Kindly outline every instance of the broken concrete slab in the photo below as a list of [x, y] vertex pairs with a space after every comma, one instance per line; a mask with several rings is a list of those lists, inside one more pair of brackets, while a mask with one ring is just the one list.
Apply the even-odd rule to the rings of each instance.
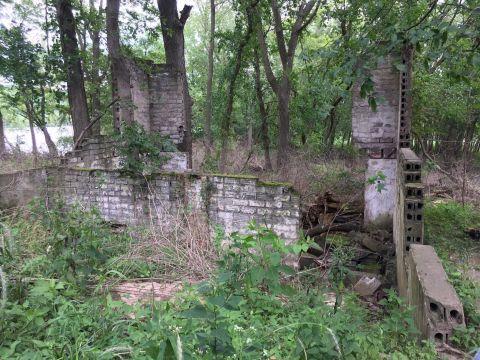
[[376, 239], [371, 235], [366, 233], [354, 232], [350, 232], [349, 235], [356, 243], [362, 246], [375, 253], [384, 254], [388, 253], [389, 247], [382, 242], [383, 241], [377, 240], [381, 237], [375, 236], [378, 238]]
[[407, 298], [409, 305], [415, 306], [414, 319], [417, 327], [422, 334], [422, 338], [434, 340], [438, 343], [448, 343], [451, 336], [455, 328], [465, 326], [463, 308], [459, 298], [453, 286], [448, 282], [448, 278], [438, 257], [433, 247], [425, 245], [420, 245], [412, 244], [410, 248], [406, 261], [407, 279]]
[[381, 282], [377, 277], [364, 275], [355, 285], [353, 289], [356, 292], [361, 296], [370, 296], [374, 294], [376, 290], [380, 287], [382, 283]]

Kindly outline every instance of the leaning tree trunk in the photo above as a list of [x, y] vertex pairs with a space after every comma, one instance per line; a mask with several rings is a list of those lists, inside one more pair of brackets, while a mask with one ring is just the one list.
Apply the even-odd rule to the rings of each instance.
[[57, 148], [55, 144], [52, 140], [46, 126], [46, 105], [45, 90], [42, 84], [41, 89], [41, 104], [40, 108], [41, 114], [40, 120], [33, 111], [34, 107], [32, 102], [30, 100], [30, 108], [35, 118], [37, 119], [36, 124], [40, 128], [44, 135], [45, 141], [49, 150], [50, 156], [54, 157], [58, 156]]
[[126, 60], [121, 51], [120, 43], [119, 16], [120, 0], [107, 0], [106, 20], [107, 32], [107, 44], [109, 56], [111, 64], [112, 84], [112, 95], [113, 101], [118, 98], [119, 100], [115, 105], [113, 109], [114, 121], [114, 127], [118, 132], [122, 123], [129, 124], [133, 122], [133, 106], [130, 85], [130, 75]]
[[41, 126], [40, 128], [44, 136], [47, 147], [48, 147], [49, 153], [50, 156], [54, 157], [58, 156], [58, 152], [57, 148], [50, 135], [46, 126]]
[[184, 138], [184, 142], [181, 146], [181, 150], [187, 152], [188, 156], [188, 166], [192, 167], [192, 139], [191, 132], [192, 110], [192, 100], [189, 94], [188, 83], [186, 72], [184, 49], [184, 27], [193, 6], [185, 5], [179, 16], [178, 14], [176, 0], [158, 0], [157, 2], [160, 14], [161, 26], [166, 59], [166, 63], [172, 66], [181, 75], [183, 86], [183, 97], [185, 121]]
[[83, 68], [82, 70], [81, 62], [76, 35], [75, 22], [72, 10], [72, 6], [70, 0], [56, 0], [57, 19], [59, 26], [63, 59], [67, 72], [67, 88], [70, 111], [72, 119], [74, 141], [79, 137], [81, 132], [89, 125], [89, 120], [87, 102], [85, 90]]
[[207, 149], [207, 153], [210, 153], [211, 148], [213, 144], [212, 129], [211, 131], [212, 113], [213, 104], [212, 97], [213, 74], [214, 60], [215, 34], [216, 11], [215, 6], [215, 0], [210, 0], [210, 34], [208, 54], [208, 68], [207, 83], [206, 106], [205, 125], [206, 139]]

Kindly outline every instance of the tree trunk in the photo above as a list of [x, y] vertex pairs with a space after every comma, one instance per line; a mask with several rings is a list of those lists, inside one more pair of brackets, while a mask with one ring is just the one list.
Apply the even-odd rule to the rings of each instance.
[[[100, 115], [101, 108], [100, 93], [101, 86], [100, 69], [100, 58], [101, 54], [100, 45], [100, 26], [102, 17], [103, 5], [103, 0], [100, 1], [98, 13], [96, 13], [94, 0], [90, 0], [90, 11], [91, 15], [95, 14], [95, 19], [94, 23], [90, 25], [89, 33], [92, 44], [92, 68], [91, 81], [92, 85], [91, 112], [90, 116], [92, 120]], [[101, 126], [99, 120], [92, 126], [92, 133], [95, 135], [100, 135]]]
[[70, 0], [56, 0], [56, 4], [57, 18], [59, 26], [63, 59], [67, 72], [67, 87], [69, 104], [74, 134], [74, 141], [79, 135], [89, 124], [88, 110], [84, 82], [83, 70], [81, 64], [75, 28], [75, 21], [73, 16], [72, 7]]
[[264, 152], [265, 168], [268, 172], [272, 170], [272, 166], [270, 156], [270, 147], [268, 125], [268, 115], [265, 106], [263, 95], [261, 82], [260, 65], [258, 50], [254, 47], [254, 58], [255, 80], [255, 85], [256, 93], [259, 109], [261, 120], [261, 135], [263, 146]]
[[277, 94], [278, 103], [279, 119], [279, 141], [277, 159], [277, 168], [281, 168], [285, 163], [288, 156], [289, 144], [289, 111], [290, 89], [290, 82], [288, 78], [288, 75], [284, 75], [284, 80], [283, 80], [281, 88], [278, 89]]
[[33, 112], [34, 107], [32, 102], [30, 102], [30, 108], [34, 116], [37, 120], [36, 122], [37, 126], [41, 129], [44, 135], [47, 146], [48, 147], [50, 156], [54, 157], [58, 156], [57, 148], [55, 144], [52, 140], [48, 132], [46, 125], [46, 105], [45, 90], [42, 84], [41, 87], [41, 103], [40, 110], [41, 112], [39, 120], [37, 115]]
[[133, 122], [133, 107], [130, 86], [130, 77], [128, 67], [125, 58], [121, 52], [120, 43], [119, 16], [120, 0], [107, 0], [106, 20], [107, 34], [107, 46], [111, 64], [112, 84], [112, 100], [119, 99], [116, 103], [113, 109], [114, 128], [119, 132], [122, 123], [129, 124]]
[[6, 145], [5, 138], [4, 125], [3, 116], [0, 110], [0, 158], [6, 151]]
[[235, 86], [241, 67], [242, 63], [243, 52], [250, 38], [253, 31], [252, 13], [255, 5], [251, 6], [246, 9], [247, 13], [248, 26], [245, 35], [239, 44], [235, 54], [234, 61], [233, 70], [230, 76], [227, 97], [227, 102], [225, 114], [223, 119], [221, 148], [220, 159], [220, 171], [225, 172], [227, 147], [231, 123], [231, 117], [233, 110], [233, 106]]
[[207, 85], [206, 104], [205, 127], [206, 136], [207, 152], [209, 154], [213, 144], [213, 140], [211, 127], [213, 102], [212, 101], [212, 93], [214, 58], [215, 36], [215, 27], [216, 17], [215, 0], [210, 0], [210, 34], [208, 54], [208, 64]]
[[192, 137], [191, 132], [192, 110], [192, 100], [189, 94], [188, 83], [185, 64], [184, 43], [184, 27], [193, 6], [185, 5], [179, 16], [178, 15], [176, 0], [158, 0], [157, 2], [160, 14], [162, 33], [166, 58], [166, 63], [174, 67], [181, 76], [183, 85], [183, 97], [185, 121], [184, 138], [184, 142], [181, 146], [182, 150], [186, 151], [188, 155], [188, 163], [190, 169], [192, 165]]
[[282, 75], [280, 81], [275, 77], [269, 57], [268, 50], [262, 24], [261, 17], [257, 15], [257, 34], [262, 55], [262, 59], [267, 79], [278, 100], [279, 120], [279, 140], [277, 160], [277, 166], [282, 167], [288, 154], [289, 140], [289, 106], [291, 86], [290, 75], [292, 70], [299, 38], [304, 29], [310, 24], [319, 8], [321, 2], [317, 0], [301, 1], [298, 6], [297, 17], [291, 26], [290, 36], [287, 42], [284, 29], [285, 22], [282, 19], [282, 10], [278, 0], [271, 0], [270, 4], [270, 8], [274, 24], [275, 38], [279, 56], [282, 67]]
[[32, 153], [34, 157], [34, 163], [36, 164], [37, 161], [38, 151], [36, 142], [36, 138], [34, 130], [34, 119], [33, 110], [27, 100], [25, 103], [27, 115], [31, 135], [32, 145]]
[[58, 156], [58, 152], [57, 148], [55, 144], [51, 138], [47, 128], [46, 126], [41, 126], [40, 128], [44, 135], [45, 141], [47, 146], [49, 150], [49, 155], [53, 157], [54, 157]]

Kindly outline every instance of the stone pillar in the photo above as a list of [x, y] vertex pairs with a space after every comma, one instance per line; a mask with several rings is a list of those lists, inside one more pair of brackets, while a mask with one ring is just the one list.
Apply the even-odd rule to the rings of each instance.
[[358, 84], [353, 88], [352, 101], [353, 105], [352, 112], [352, 128], [353, 140], [356, 145], [367, 152], [369, 158], [367, 164], [366, 179], [381, 172], [386, 176], [384, 189], [379, 193], [376, 187], [367, 185], [365, 191], [365, 210], [364, 217], [365, 225], [391, 229], [393, 221], [393, 212], [395, 204], [395, 190], [397, 166], [397, 152], [398, 142], [401, 93], [401, 73], [393, 67], [393, 63], [400, 61], [397, 56], [389, 55], [384, 64], [379, 65], [372, 73], [373, 80], [375, 84], [375, 96], [381, 99], [375, 112], [371, 109], [366, 98], [360, 97], [360, 88]]

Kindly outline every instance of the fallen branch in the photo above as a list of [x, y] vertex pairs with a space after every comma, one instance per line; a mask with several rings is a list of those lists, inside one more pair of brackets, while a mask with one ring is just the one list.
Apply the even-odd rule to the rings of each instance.
[[88, 126], [84, 129], [83, 129], [78, 138], [75, 142], [73, 147], [73, 151], [77, 149], [85, 134], [88, 130], [92, 128], [93, 125], [97, 122], [106, 114], [107, 110], [111, 107], [117, 102], [119, 101], [119, 98], [115, 98], [111, 103], [110, 102], [101, 114], [97, 116], [94, 120], [90, 122]]
[[349, 223], [336, 224], [324, 225], [320, 224], [309, 229], [305, 232], [305, 236], [314, 237], [330, 231], [336, 231], [347, 232], [357, 230], [360, 228], [360, 224], [357, 222], [351, 222]]

